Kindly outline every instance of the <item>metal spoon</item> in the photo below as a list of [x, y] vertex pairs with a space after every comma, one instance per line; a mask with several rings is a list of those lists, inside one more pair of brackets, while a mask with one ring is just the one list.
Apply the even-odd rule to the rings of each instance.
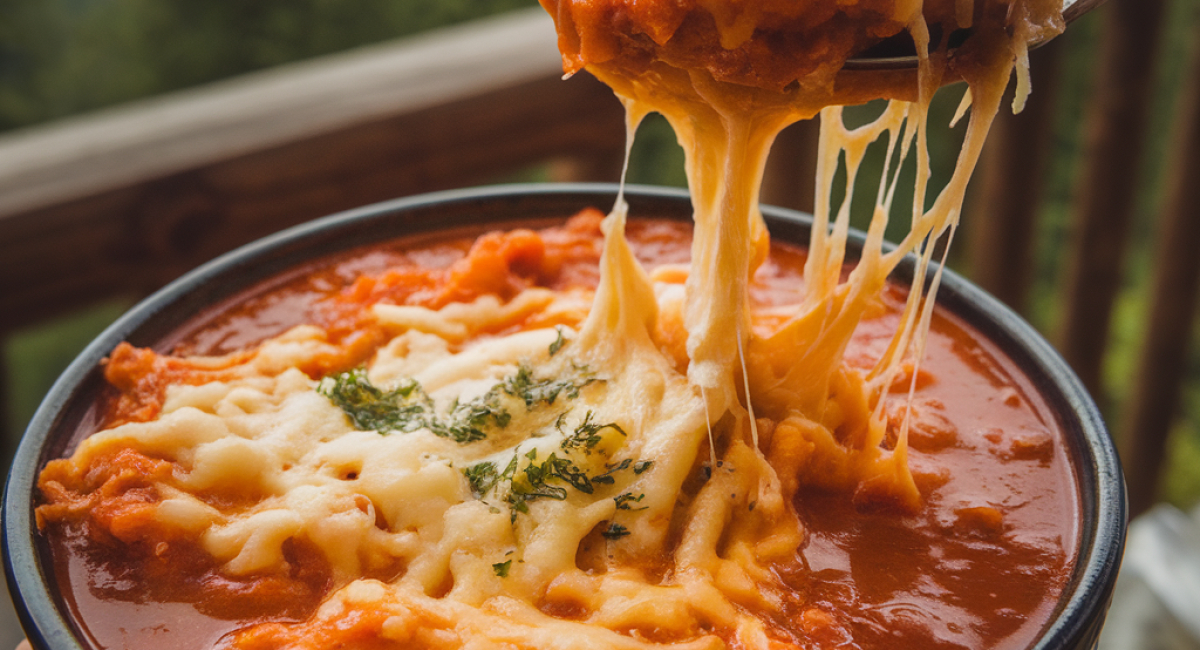
[[[896, 36], [881, 42], [862, 53], [846, 61], [843, 69], [858, 70], [879, 70], [916, 68], [919, 61], [913, 52], [915, 46], [906, 31]], [[1063, 18], [1068, 24], [1097, 6], [1106, 0], [1063, 0]], [[962, 43], [971, 32], [968, 28], [951, 33], [948, 40], [951, 49]], [[940, 34], [933, 34], [931, 29], [932, 42], [940, 41]], [[1043, 42], [1030, 43], [1031, 49], [1043, 44]]]

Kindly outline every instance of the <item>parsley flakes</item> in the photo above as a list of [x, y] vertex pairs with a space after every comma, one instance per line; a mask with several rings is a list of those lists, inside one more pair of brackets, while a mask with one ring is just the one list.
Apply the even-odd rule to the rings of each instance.
[[[625, 459], [617, 463], [607, 464], [603, 473], [591, 477], [568, 457], [560, 457], [555, 451], [539, 463], [539, 454], [536, 448], [522, 455], [514, 455], [503, 471], [499, 471], [496, 465], [489, 461], [483, 461], [462, 470], [473, 494], [478, 499], [483, 499], [495, 489], [501, 488], [503, 501], [509, 506], [511, 520], [515, 521], [518, 514], [529, 512], [529, 503], [541, 499], [564, 500], [569, 496], [568, 487], [584, 494], [594, 494], [597, 485], [611, 485], [615, 483], [614, 473], [636, 467], [631, 459]], [[615, 497], [618, 509], [639, 510], [646, 508], [634, 508], [631, 504], [640, 502], [645, 494], [636, 496], [627, 493]], [[528, 461], [523, 467], [519, 464], [522, 457]]]
[[538, 378], [527, 364], [521, 364], [516, 373], [494, 386], [488, 392], [466, 402], [454, 401], [445, 415], [438, 414], [433, 401], [414, 379], [405, 379], [395, 389], [386, 391], [373, 385], [362, 368], [323, 378], [316, 390], [344, 411], [357, 429], [385, 434], [408, 433], [424, 427], [436, 435], [464, 444], [486, 439], [488, 430], [506, 428], [513, 417], [505, 404], [509, 397], [522, 401], [527, 412], [541, 405], [553, 405], [560, 395], [570, 399], [577, 398], [581, 389], [598, 380], [585, 367], [573, 366], [573, 375], [564, 379]]
[[565, 436], [560, 446], [564, 451], [582, 449], [589, 454], [602, 440], [600, 432], [606, 429], [612, 429], [623, 436], [627, 436], [626, 432], [614, 422], [602, 424], [593, 421], [593, 413], [590, 409], [586, 414], [583, 422], [577, 426], [570, 435], [564, 433], [562, 427], [566, 413], [560, 415], [554, 426]]
[[511, 396], [524, 400], [527, 411], [540, 404], [553, 405], [560, 393], [571, 399], [576, 399], [583, 388], [598, 381], [585, 366], [573, 366], [574, 375], [563, 379], [545, 378], [539, 379], [535, 377], [531, 367], [524, 363], [519, 365], [517, 372], [496, 387]]
[[629, 530], [620, 524], [613, 522], [606, 530], [601, 532], [602, 536], [608, 539], [616, 540], [631, 534]]
[[557, 337], [555, 341], [551, 343], [548, 349], [549, 355], [552, 357], [558, 353], [565, 344], [566, 340], [564, 336], [564, 328], [560, 326], [556, 327]]

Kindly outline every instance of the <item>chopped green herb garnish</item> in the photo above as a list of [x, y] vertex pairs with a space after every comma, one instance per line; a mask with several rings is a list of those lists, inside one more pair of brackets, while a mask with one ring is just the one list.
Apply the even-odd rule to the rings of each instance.
[[609, 539], [618, 539], [631, 534], [629, 530], [620, 524], [614, 522], [610, 524], [609, 528], [601, 533], [602, 536]]
[[364, 369], [357, 369], [324, 378], [316, 389], [344, 411], [357, 429], [385, 434], [414, 431], [425, 427], [436, 435], [464, 444], [486, 439], [489, 429], [504, 429], [513, 417], [503, 404], [506, 395], [523, 400], [528, 411], [540, 404], [553, 404], [560, 394], [574, 400], [582, 388], [597, 380], [583, 367], [575, 367], [577, 376], [561, 380], [536, 378], [529, 366], [522, 364], [515, 375], [509, 377], [482, 395], [465, 402], [455, 401], [444, 416], [438, 414], [432, 400], [415, 380], [407, 379], [394, 389], [386, 391], [375, 386], [370, 382]]
[[566, 340], [564, 336], [564, 328], [560, 326], [556, 328], [557, 334], [557, 339], [548, 347], [549, 355], [552, 357], [558, 353], [565, 344]]
[[[614, 422], [603, 424], [592, 421], [593, 413], [590, 409], [586, 414], [583, 422], [577, 426], [571, 434], [565, 437], [561, 444], [562, 449], [567, 450], [583, 448], [588, 453], [601, 442], [602, 438], [599, 434], [605, 429], [612, 429], [624, 436], [628, 436], [621, 427]], [[564, 419], [561, 415], [556, 422], [556, 426], [561, 432]]]
[[506, 379], [500, 386], [507, 394], [524, 400], [528, 411], [540, 403], [552, 405], [561, 393], [571, 399], [577, 398], [581, 389], [598, 380], [584, 367], [575, 367], [578, 376], [559, 380], [549, 378], [539, 379], [534, 376], [533, 371], [527, 364], [521, 364], [516, 374]]
[[498, 577], [507, 577], [513, 561], [510, 559], [500, 563], [496, 563], [492, 565], [494, 573]]
[[598, 483], [611, 485], [615, 483], [614, 473], [624, 470], [629, 468], [633, 461], [627, 458], [615, 464], [610, 464], [606, 465], [606, 471], [602, 474], [596, 476], [591, 479], [593, 483]]
[[560, 486], [548, 484], [555, 479], [562, 480], [579, 491], [589, 494], [593, 493], [593, 488], [586, 474], [568, 459], [559, 457], [553, 453], [544, 461], [540, 463], [534, 462], [538, 456], [535, 448], [525, 456], [532, 461], [523, 468], [524, 482], [513, 481], [510, 487], [509, 498], [510, 504], [523, 503], [541, 498], [548, 498], [556, 500], [566, 500], [567, 490]]
[[476, 498], [481, 498], [489, 492], [495, 485], [500, 480], [500, 476], [493, 463], [485, 461], [464, 469], [463, 473], [470, 485], [472, 492]]
[[554, 476], [562, 479], [581, 492], [588, 494], [593, 493], [593, 488], [590, 480], [586, 473], [567, 458], [558, 458], [552, 453], [542, 468], [549, 467]]
[[[597, 486], [615, 484], [615, 473], [635, 467], [649, 467], [649, 460], [636, 463], [630, 458], [607, 464], [603, 473], [591, 476], [568, 455], [561, 456], [553, 451], [543, 460], [539, 460], [539, 450], [535, 447], [523, 453], [514, 453], [503, 471], [499, 471], [495, 462], [483, 461], [461, 470], [476, 499], [484, 499], [495, 490], [499, 491], [495, 498], [503, 500], [509, 507], [511, 520], [515, 522], [518, 514], [529, 512], [529, 502], [541, 499], [565, 500], [569, 495], [568, 487], [584, 494], [593, 494]], [[600, 425], [592, 421], [590, 411], [572, 437], [576, 442], [562, 445], [564, 449], [583, 447], [585, 451], [599, 442], [591, 440], [602, 429], [611, 428], [625, 435], [624, 431], [614, 423]], [[640, 503], [645, 495], [627, 493], [614, 497], [619, 510], [643, 510], [647, 507], [635, 508], [633, 504]], [[559, 416], [556, 425], [561, 431], [565, 414]]]
[[361, 430], [373, 430], [382, 433], [409, 432], [424, 426], [427, 409], [432, 411], [432, 405], [416, 381], [410, 380], [403, 382], [394, 390], [385, 391], [373, 385], [367, 377], [366, 371], [360, 368], [322, 379], [316, 390], [329, 399], [349, 416], [355, 427]]
[[[625, 459], [618, 463], [608, 465], [605, 473], [591, 477], [568, 457], [560, 457], [555, 451], [539, 463], [539, 451], [535, 448], [523, 454], [514, 454], [504, 471], [498, 473], [493, 462], [483, 461], [462, 471], [475, 497], [482, 499], [499, 485], [507, 484], [507, 490], [502, 492], [504, 501], [509, 507], [511, 520], [515, 522], [518, 514], [529, 512], [529, 503], [540, 499], [565, 500], [569, 495], [568, 487], [585, 494], [594, 494], [597, 485], [611, 485], [615, 483], [614, 473], [631, 468], [633, 460]], [[627, 493], [614, 497], [618, 509], [629, 510], [642, 510], [646, 507], [634, 508], [631, 504], [637, 504], [644, 498], [644, 494], [635, 495]], [[520, 467], [520, 458], [525, 458], [528, 462]]]
[[431, 431], [437, 435], [455, 440], [461, 443], [472, 442], [486, 438], [485, 429], [491, 426], [498, 428], [505, 428], [511, 420], [511, 415], [499, 404], [499, 392], [494, 389], [465, 403], [456, 400], [451, 406], [446, 418], [429, 418], [426, 424]]
[[649, 469], [653, 465], [653, 461], [645, 460], [647, 461], [640, 461], [634, 464], [633, 470], [636, 475], [639, 475]]
[[645, 494], [639, 494], [635, 497], [632, 493], [624, 493], [613, 498], [616, 503], [616, 508], [620, 510], [641, 510], [648, 509], [648, 506], [644, 506], [637, 508], [632, 507], [632, 504], [640, 503], [644, 498]]

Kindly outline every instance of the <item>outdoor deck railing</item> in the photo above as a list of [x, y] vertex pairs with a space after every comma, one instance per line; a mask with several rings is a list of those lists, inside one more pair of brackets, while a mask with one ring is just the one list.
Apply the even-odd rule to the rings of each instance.
[[[279, 229], [343, 209], [408, 194], [503, 180], [538, 164], [552, 163], [561, 180], [616, 180], [623, 151], [623, 113], [610, 91], [585, 73], [563, 82], [550, 19], [537, 11], [516, 13], [384, 45], [288, 66], [0, 137], [0, 337], [106, 298], [144, 295], [215, 255]], [[1113, 0], [1105, 8], [1097, 97], [1091, 105], [1085, 167], [1077, 192], [1065, 322], [1056, 342], [1090, 388], [1096, 392], [1133, 206], [1136, 167], [1146, 132], [1145, 52], [1154, 51], [1164, 0]], [[1177, 408], [1200, 268], [1200, 86], [1190, 82], [1179, 115], [1170, 196], [1161, 222], [1152, 303], [1136, 393], [1128, 397], [1119, 433], [1134, 513], [1153, 503], [1165, 441]], [[1018, 310], [1025, 306], [1053, 102], [1060, 47], [1053, 43], [1033, 56], [1036, 93], [1024, 115], [1002, 117], [994, 129], [966, 218], [972, 221], [972, 277]], [[776, 148], [764, 187], [764, 201], [805, 209], [812, 204], [811, 171], [795, 168], [815, 146], [811, 126], [787, 130]], [[1200, 70], [1199, 56], [1188, 77]]]

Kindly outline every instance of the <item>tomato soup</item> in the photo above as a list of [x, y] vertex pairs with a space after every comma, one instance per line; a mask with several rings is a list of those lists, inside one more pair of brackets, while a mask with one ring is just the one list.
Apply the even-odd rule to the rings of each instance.
[[[453, 461], [451, 479], [466, 482], [461, 498], [518, 532], [541, 511], [627, 484], [604, 498], [615, 503], [570, 552], [570, 574], [628, 594], [654, 589], [663, 607], [606, 618], [618, 596], [594, 599], [553, 575], [528, 595], [514, 587], [525, 565], [540, 563], [529, 541], [488, 559], [487, 579], [503, 588], [478, 602], [460, 594], [466, 569], [396, 610], [396, 598], [349, 593], [403, 584], [422, 568], [423, 555], [401, 545], [438, 543], [394, 530], [404, 518], [366, 488], [351, 491], [347, 509], [369, 511], [375, 531], [397, 535], [379, 549], [359, 552], [356, 576], [324, 544], [320, 525], [288, 527], [275, 563], [245, 569], [214, 540], [233, 518], [302, 485], [197, 480], [201, 442], [182, 453], [151, 435], [112, 444], [87, 459], [54, 461], [43, 473], [39, 518], [53, 551], [61, 588], [91, 642], [98, 648], [329, 647], [450, 647], [485, 636], [446, 619], [444, 607], [474, 608], [517, 624], [602, 628], [614, 640], [660, 647], [740, 647], [751, 620], [771, 648], [1025, 648], [1041, 633], [1073, 571], [1080, 535], [1079, 495], [1060, 426], [1034, 385], [1000, 350], [950, 313], [935, 311], [923, 363], [913, 364], [865, 409], [880, 408], [887, 428], [877, 447], [891, 451], [904, 429], [908, 465], [921, 502], [912, 509], [847, 469], [862, 443], [853, 414], [827, 415], [826, 441], [794, 417], [771, 419], [769, 404], [754, 405], [766, 388], [749, 383], [749, 406], [758, 413], [756, 442], [789, 499], [777, 507], [798, 522], [774, 528], [751, 517], [770, 507], [765, 490], [746, 497], [734, 476], [749, 464], [727, 448], [702, 441], [681, 471], [681, 487], [667, 507], [663, 541], [652, 554], [626, 550], [655, 493], [637, 483], [667, 463], [645, 446], [634, 456], [605, 450], [635, 438], [638, 421], [579, 406], [598, 385], [621, 381], [593, 361], [591, 370], [558, 371], [552, 384], [538, 373], [576, 346], [600, 284], [601, 213], [587, 210], [559, 227], [371, 246], [292, 270], [196, 317], [175, 335], [168, 354], [122, 345], [109, 357], [100, 431], [175, 417], [179, 390], [213, 390], [254, 376], [240, 389], [195, 410], [256, 409], [258, 375], [284, 376], [280, 368], [261, 370], [272, 350], [319, 340], [319, 352], [304, 356], [295, 380], [314, 382], [305, 399], [320, 401], [332, 393], [330, 378], [419, 356], [417, 343], [445, 346], [455, 355], [504, 345], [529, 332], [547, 331], [546, 358], [530, 364], [526, 385], [558, 386], [555, 398], [527, 390], [521, 400], [496, 388], [514, 385], [502, 372], [491, 390], [457, 396], [453, 406], [405, 430], [351, 432], [371, 444], [444, 428], [468, 395], [496, 396], [516, 421], [543, 413], [545, 431], [568, 431], [550, 464], [544, 451], [517, 472], [557, 471], [534, 492], [510, 476], [507, 497], [498, 496], [504, 473], [484, 490], [471, 473], [485, 463]], [[632, 251], [651, 279], [659, 309], [648, 329], [670, 373], [687, 371], [686, 336], [674, 305], [687, 277], [691, 228], [677, 221], [632, 220], [626, 230]], [[684, 512], [720, 481], [732, 487], [725, 513], [729, 529], [714, 544], [723, 563], [749, 552], [764, 574], [723, 564], [706, 579], [720, 598], [681, 598], [689, 540]], [[804, 298], [804, 249], [776, 241], [750, 281], [750, 320], [759, 338], [768, 337]], [[884, 354], [905, 306], [906, 288], [891, 284], [872, 304], [843, 354], [847, 377], [866, 371]], [[458, 331], [412, 317], [457, 309], [458, 304], [493, 314]], [[337, 465], [329, 456], [317, 472], [338, 472], [338, 486], [362, 483], [375, 468], [361, 460]], [[481, 438], [437, 442], [458, 449], [490, 444], [509, 429], [487, 419], [475, 421]], [[759, 377], [753, 364], [788, 362], [749, 354], [745, 378]], [[173, 512], [185, 503], [205, 514], [201, 524]], [[520, 593], [531, 613], [501, 610]], [[428, 371], [417, 389], [438, 400]], [[295, 335], [296, 327], [320, 329], [315, 340]], [[729, 603], [731, 614], [707, 612], [717, 601]], [[518, 641], [511, 647], [549, 647], [536, 641]], [[265, 513], [288, 514], [281, 500]], [[587, 459], [606, 454], [604, 463], [589, 467]], [[755, 546], [735, 544], [743, 533]], [[849, 409], [844, 399], [825, 408]]]

